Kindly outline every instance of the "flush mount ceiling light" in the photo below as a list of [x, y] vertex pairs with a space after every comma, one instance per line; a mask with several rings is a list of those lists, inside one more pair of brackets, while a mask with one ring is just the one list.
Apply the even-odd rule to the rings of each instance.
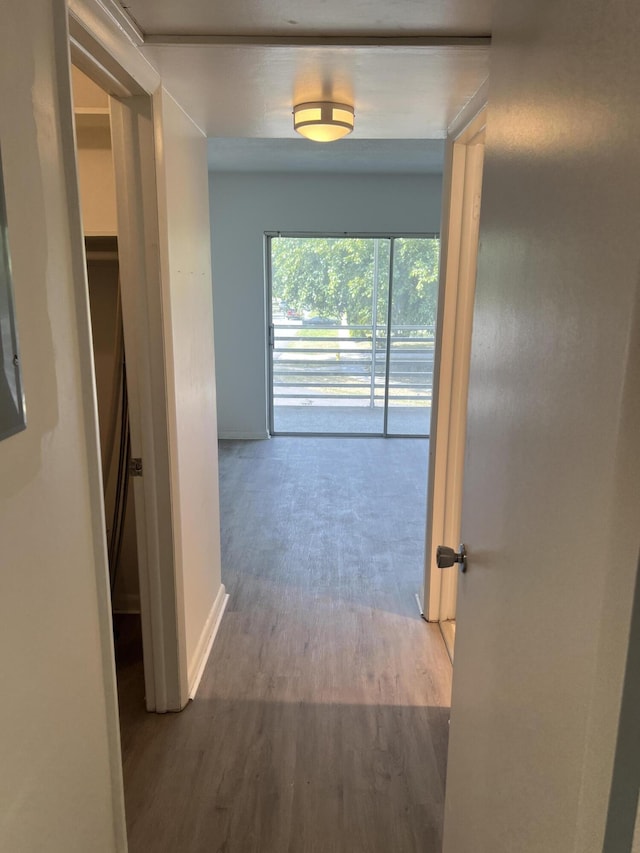
[[294, 129], [302, 135], [314, 141], [323, 142], [328, 142], [337, 140], [351, 132], [354, 125], [354, 108], [346, 104], [324, 101], [302, 103], [294, 106], [293, 110], [294, 122]]

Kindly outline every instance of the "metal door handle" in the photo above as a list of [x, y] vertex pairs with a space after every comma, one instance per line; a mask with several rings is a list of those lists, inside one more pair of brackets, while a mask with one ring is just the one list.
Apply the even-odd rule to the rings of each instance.
[[466, 556], [466, 549], [464, 543], [459, 546], [459, 552], [455, 552], [453, 548], [446, 546], [438, 546], [436, 552], [436, 562], [438, 567], [442, 569], [451, 567], [456, 563], [460, 564], [460, 571], [464, 573], [467, 569]]

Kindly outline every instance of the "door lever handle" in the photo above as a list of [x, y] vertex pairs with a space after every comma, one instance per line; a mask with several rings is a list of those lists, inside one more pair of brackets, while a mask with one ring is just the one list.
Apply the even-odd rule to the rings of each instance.
[[465, 545], [461, 544], [457, 554], [451, 547], [439, 545], [436, 550], [436, 562], [438, 567], [442, 569], [451, 567], [456, 563], [460, 564], [460, 570], [463, 574], [467, 569], [466, 557], [467, 557]]

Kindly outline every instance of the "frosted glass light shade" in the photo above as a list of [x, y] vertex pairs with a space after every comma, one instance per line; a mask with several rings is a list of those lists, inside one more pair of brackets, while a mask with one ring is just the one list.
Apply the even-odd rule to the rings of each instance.
[[354, 108], [348, 105], [331, 102], [309, 102], [295, 105], [293, 109], [294, 129], [302, 135], [314, 141], [323, 142], [334, 141], [352, 132], [354, 124]]

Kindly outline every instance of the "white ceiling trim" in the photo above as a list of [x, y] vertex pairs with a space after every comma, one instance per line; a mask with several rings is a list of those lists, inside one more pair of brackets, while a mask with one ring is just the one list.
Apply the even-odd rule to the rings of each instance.
[[115, 0], [69, 0], [68, 5], [70, 15], [81, 21], [93, 21], [95, 30], [98, 25], [102, 28], [116, 32], [128, 40], [132, 45], [139, 46], [144, 42], [144, 36], [132, 19]]
[[122, 9], [110, 0], [68, 0], [69, 35], [73, 62], [89, 76], [95, 80], [110, 94], [122, 97], [154, 91], [160, 83], [160, 76], [155, 68], [140, 50], [143, 40], [141, 33]]
[[414, 47], [434, 48], [489, 47], [491, 43], [491, 36], [467, 36], [461, 37], [441, 36], [361, 36], [316, 36], [236, 35], [211, 33], [212, 34], [153, 34], [144, 36], [144, 45], [163, 46], [182, 45], [205, 46], [212, 45], [278, 47], [310, 47], [315, 48], [356, 47], [377, 47], [381, 48]]

